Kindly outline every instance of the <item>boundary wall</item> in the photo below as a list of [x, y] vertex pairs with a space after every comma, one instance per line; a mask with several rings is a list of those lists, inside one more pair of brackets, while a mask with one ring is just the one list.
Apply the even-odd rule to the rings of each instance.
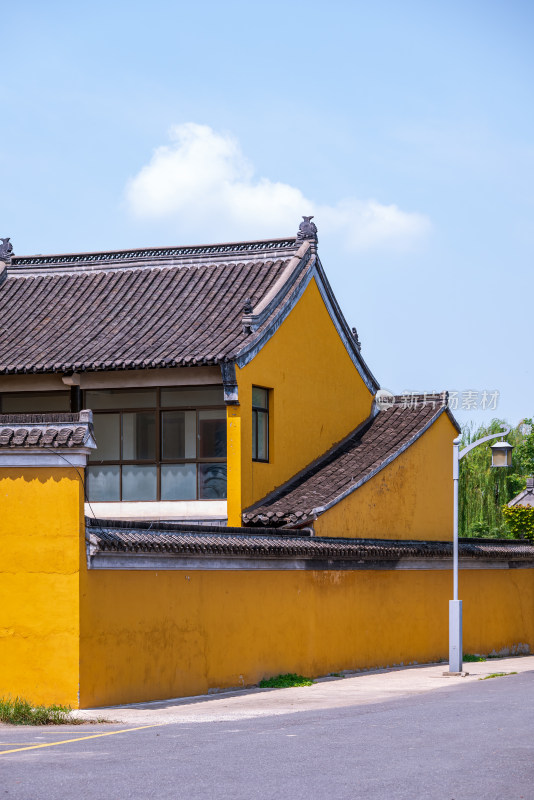
[[[347, 669], [361, 669], [442, 660], [448, 657], [448, 606], [452, 584], [451, 571], [441, 569], [385, 570], [142, 570], [96, 570], [85, 573], [81, 617], [80, 700], [82, 707], [116, 704], [206, 693], [209, 689], [247, 686], [279, 673], [294, 672], [314, 677]], [[464, 602], [464, 651], [479, 653], [531, 652], [534, 648], [534, 569], [463, 570], [460, 579], [460, 595]]]
[[[381, 549], [368, 540], [358, 545], [360, 554], [349, 560], [326, 555], [322, 560], [287, 553], [306, 538], [293, 535], [277, 556], [268, 552], [283, 534], [219, 531], [208, 548], [208, 533], [133, 530], [128, 553], [118, 551], [111, 534], [89, 527], [87, 548], [83, 511], [83, 469], [61, 466], [60, 452], [43, 460], [39, 468], [0, 465], [0, 695], [21, 695], [36, 703], [65, 703], [77, 708], [154, 700], [205, 693], [210, 689], [245, 686], [281, 672], [296, 672], [314, 677], [347, 669], [363, 669], [446, 659], [448, 648], [448, 603], [453, 582], [447, 559], [423, 555], [377, 559], [369, 554]], [[528, 652], [534, 650], [534, 545], [529, 561], [523, 554], [530, 546], [512, 542], [505, 555], [465, 559], [460, 575], [460, 596], [464, 603], [464, 652]], [[238, 552], [221, 557], [225, 542], [247, 541], [258, 555], [247, 561]], [[170, 555], [157, 543], [174, 539], [183, 543]], [[327, 548], [329, 540], [309, 538], [310, 545]], [[183, 548], [195, 549], [195, 558], [183, 556]], [[418, 542], [423, 551], [437, 544]]]

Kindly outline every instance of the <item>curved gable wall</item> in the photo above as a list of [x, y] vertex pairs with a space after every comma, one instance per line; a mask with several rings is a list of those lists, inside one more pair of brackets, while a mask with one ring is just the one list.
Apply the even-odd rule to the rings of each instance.
[[452, 442], [458, 433], [447, 414], [443, 413], [419, 439], [387, 466], [359, 488], [319, 516], [313, 525], [317, 536], [395, 539], [452, 540], [453, 518]]
[[[246, 366], [236, 371], [239, 390], [241, 437], [241, 501], [229, 499], [229, 524], [240, 524], [240, 510], [258, 500], [294, 475], [351, 431], [369, 415], [373, 397], [352, 361], [333, 323], [314, 279], [312, 279], [294, 308], [272, 337]], [[268, 464], [252, 462], [252, 419], [251, 406], [253, 385], [272, 389], [270, 415], [270, 460]], [[233, 468], [229, 452], [229, 469]]]

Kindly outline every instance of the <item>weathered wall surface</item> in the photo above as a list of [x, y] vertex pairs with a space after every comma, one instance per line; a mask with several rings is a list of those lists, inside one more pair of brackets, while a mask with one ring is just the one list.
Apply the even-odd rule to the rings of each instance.
[[0, 694], [21, 695], [35, 703], [60, 703], [78, 706], [79, 648], [79, 575], [81, 528], [83, 517], [83, 495], [80, 477], [76, 469], [36, 468], [1, 468], [0, 473]]
[[[239, 416], [241, 427], [241, 471], [242, 483], [240, 497], [231, 495], [232, 453], [228, 452], [229, 482], [229, 525], [240, 525], [240, 511], [282, 483], [323, 453], [334, 443], [340, 440], [370, 414], [372, 397], [343, 345], [321, 297], [316, 282], [312, 280], [299, 301], [275, 334], [249, 364], [237, 372], [240, 407], [232, 412], [232, 417]], [[252, 463], [252, 385], [273, 389], [270, 395], [270, 463]]]
[[[358, 669], [412, 662], [427, 662], [448, 657], [448, 602], [452, 587], [451, 572], [435, 570], [416, 571], [236, 572], [198, 572], [94, 571], [83, 577], [81, 632], [81, 706], [102, 705], [204, 693], [210, 688], [252, 684], [264, 677], [290, 671], [315, 676], [346, 669]], [[460, 573], [460, 595], [464, 602], [464, 651], [485, 653], [522, 644], [534, 649], [534, 569], [466, 570]]]
[[313, 525], [317, 536], [397, 539], [426, 539], [440, 541], [452, 540], [453, 530], [452, 440], [458, 435], [448, 416], [444, 413], [416, 442], [366, 483], [317, 518]]
[[[21, 695], [34, 702], [92, 706], [192, 695], [214, 688], [253, 684], [263, 677], [289, 671], [315, 676], [346, 669], [362, 669], [416, 661], [421, 663], [448, 657], [448, 605], [452, 583], [450, 571], [430, 568], [425, 570], [277, 571], [88, 570], [85, 558], [82, 485], [77, 469], [0, 469], [0, 694]], [[463, 569], [460, 574], [460, 596], [464, 601], [464, 651], [476, 653], [528, 647], [534, 651], [534, 569]]]

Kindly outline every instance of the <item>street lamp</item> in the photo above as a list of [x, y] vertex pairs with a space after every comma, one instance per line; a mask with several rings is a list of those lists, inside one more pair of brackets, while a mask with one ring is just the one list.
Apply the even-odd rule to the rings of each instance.
[[512, 462], [511, 458], [512, 454], [513, 446], [505, 441], [501, 442], [491, 445], [492, 455], [492, 467], [506, 467], [511, 466]]
[[[462, 673], [463, 665], [462, 626], [462, 602], [458, 598], [458, 497], [459, 461], [473, 449], [483, 443], [503, 436], [509, 433], [511, 427], [505, 427], [501, 432], [484, 437], [472, 443], [460, 451], [459, 447], [461, 438], [457, 437], [453, 442], [453, 488], [454, 492], [453, 531], [453, 600], [449, 601], [449, 675], [458, 675]], [[511, 455], [513, 447], [509, 443], [502, 441], [491, 446], [492, 450], [492, 467], [505, 467], [511, 465]]]

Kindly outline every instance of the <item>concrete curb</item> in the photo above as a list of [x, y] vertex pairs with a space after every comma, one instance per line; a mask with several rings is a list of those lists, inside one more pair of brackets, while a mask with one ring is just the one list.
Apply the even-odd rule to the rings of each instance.
[[444, 664], [402, 667], [357, 673], [344, 672], [341, 677], [328, 676], [317, 679], [313, 686], [284, 689], [261, 689], [257, 687], [199, 696], [76, 711], [74, 715], [87, 720], [101, 718], [125, 724], [195, 723], [233, 720], [355, 706], [388, 701], [431, 691], [440, 688], [454, 689], [494, 673], [499, 672], [534, 673], [534, 655], [493, 659], [468, 664], [468, 673], [457, 677], [444, 674]]

